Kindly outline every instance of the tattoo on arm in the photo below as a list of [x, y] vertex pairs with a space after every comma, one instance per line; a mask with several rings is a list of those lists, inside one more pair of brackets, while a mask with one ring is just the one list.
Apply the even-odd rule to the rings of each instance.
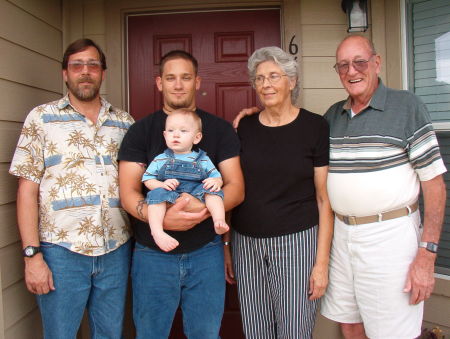
[[144, 206], [145, 200], [140, 200], [137, 205], [136, 208], [137, 215], [139, 216], [141, 220], [145, 221], [145, 218], [142, 212]]

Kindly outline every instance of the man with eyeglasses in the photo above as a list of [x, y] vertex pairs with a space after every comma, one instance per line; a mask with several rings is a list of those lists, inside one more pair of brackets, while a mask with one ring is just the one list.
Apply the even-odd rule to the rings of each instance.
[[36, 295], [42, 318], [44, 337], [58, 339], [76, 337], [86, 307], [88, 311], [91, 336], [95, 338], [121, 338], [131, 251], [129, 221], [119, 201], [117, 153], [125, 133], [134, 121], [128, 113], [114, 107], [98, 94], [105, 75], [106, 65], [105, 56], [99, 46], [89, 39], [80, 39], [69, 45], [64, 53], [62, 65], [62, 74], [69, 93], [59, 100], [38, 106], [32, 110], [26, 118], [9, 172], [19, 178], [17, 205], [18, 224], [22, 241], [25, 264], [25, 280], [28, 290]]
[[[440, 153], [435, 133], [426, 107], [413, 93], [386, 88], [378, 76], [381, 68], [381, 61], [370, 41], [363, 36], [349, 36], [337, 48], [335, 68], [345, 89], [349, 95], [348, 99], [337, 103], [330, 107], [325, 116], [330, 126], [330, 163], [328, 179], [328, 191], [332, 207], [335, 212], [335, 228], [330, 263], [329, 286], [322, 301], [321, 314], [340, 323], [345, 338], [410, 338], [415, 338], [420, 335], [423, 312], [423, 301], [431, 296], [434, 284], [434, 264], [444, 213], [446, 194], [442, 173], [446, 172]], [[421, 186], [424, 203], [424, 220], [422, 229], [418, 207], [418, 197]]]

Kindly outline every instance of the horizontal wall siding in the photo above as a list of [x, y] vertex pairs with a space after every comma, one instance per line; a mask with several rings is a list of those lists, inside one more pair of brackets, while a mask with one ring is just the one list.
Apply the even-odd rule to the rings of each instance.
[[[338, 76], [334, 70], [336, 48], [342, 39], [348, 35], [347, 30], [346, 15], [341, 9], [339, 1], [331, 0], [324, 0], [320, 1], [310, 0], [301, 0], [301, 35], [300, 44], [302, 59], [300, 81], [304, 90], [300, 93], [301, 99], [301, 106], [307, 109], [320, 114], [324, 114], [329, 107], [337, 101], [345, 99], [347, 95], [343, 89]], [[370, 38], [370, 30], [364, 34]]]
[[37, 104], [56, 100], [61, 97], [61, 94], [39, 88], [33, 87], [20, 83], [4, 79], [0, 79], [0, 94], [9, 100], [0, 100], [0, 104], [1, 120], [8, 121], [23, 122], [29, 111], [34, 108]]
[[4, 247], [20, 240], [20, 238], [17, 226], [16, 213], [16, 209], [15, 202], [10, 202], [12, 203], [4, 204], [0, 205], [0, 220], [4, 221], [1, 226], [0, 248]]
[[[6, 1], [0, 1], [0, 36], [4, 39], [14, 43], [58, 61], [61, 59], [62, 52], [61, 39], [61, 31], [57, 28], [26, 12], [17, 6]], [[26, 29], [18, 29], [19, 23], [26, 23]]]
[[0, 65], [0, 79], [7, 80], [29, 86], [44, 89], [56, 93], [61, 93], [62, 86], [61, 73], [61, 62], [56, 60], [8, 41], [0, 38], [0, 49], [2, 52], [2, 57]]
[[[33, 0], [7, 0], [11, 3], [22, 9], [22, 10], [39, 19], [49, 25], [53, 26], [59, 31], [61, 31], [62, 25], [61, 4], [62, 0], [41, 0], [37, 1]], [[61, 41], [59, 40], [54, 43], [61, 43]]]
[[40, 318], [39, 310], [35, 307], [32, 311], [25, 315], [22, 319], [6, 329], [4, 339], [17, 339], [42, 338], [42, 328]]
[[17, 227], [15, 205], [17, 186], [17, 179], [7, 173], [24, 119], [32, 108], [43, 103], [55, 100], [61, 97], [63, 86], [61, 75], [61, 63], [63, 50], [62, 41], [62, 0], [0, 0], [0, 48], [1, 52], [0, 65], [0, 218], [2, 222], [0, 226], [0, 268], [1, 272], [0, 325], [0, 338], [38, 338], [42, 336], [39, 313], [33, 295], [27, 291], [23, 278], [23, 259], [21, 253], [22, 247]]
[[[16, 283], [3, 290], [4, 323], [5, 330], [21, 321], [28, 314], [36, 309], [36, 301], [34, 295], [28, 292], [28, 291], [23, 280], [21, 280]], [[30, 326], [35, 326], [38, 324], [30, 324]], [[41, 336], [38, 332], [36, 336]], [[23, 337], [17, 337], [20, 338], [25, 338]]]

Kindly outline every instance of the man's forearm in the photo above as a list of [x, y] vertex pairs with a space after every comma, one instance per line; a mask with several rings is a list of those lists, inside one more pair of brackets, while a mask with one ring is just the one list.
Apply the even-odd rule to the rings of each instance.
[[424, 201], [424, 226], [421, 241], [432, 242], [438, 243], [440, 236], [444, 218], [446, 198], [446, 189], [442, 174], [432, 179], [421, 183]]
[[142, 186], [141, 179], [145, 169], [144, 164], [122, 161], [119, 164], [119, 184], [121, 203], [123, 208], [134, 217], [143, 221], [147, 222], [147, 205], [145, 202], [142, 192]]
[[39, 246], [40, 242], [39, 238], [38, 223], [39, 218], [38, 202], [39, 185], [26, 179], [20, 178], [19, 181], [19, 185], [17, 195], [17, 215], [19, 232], [22, 240], [23, 247], [30, 246]]
[[222, 189], [224, 193], [224, 203], [225, 211], [229, 211], [231, 210], [238, 205], [244, 200], [244, 191], [243, 184], [232, 182], [234, 183], [229, 183], [225, 185]]
[[245, 192], [243, 175], [241, 169], [240, 162], [240, 158], [237, 156], [221, 162], [218, 166], [223, 178], [224, 185], [222, 189], [224, 193], [224, 203], [225, 211], [229, 211], [241, 203], [244, 199]]

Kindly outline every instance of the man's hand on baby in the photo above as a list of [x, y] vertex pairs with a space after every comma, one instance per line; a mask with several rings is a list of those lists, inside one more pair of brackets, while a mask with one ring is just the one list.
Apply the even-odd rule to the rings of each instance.
[[221, 178], [208, 178], [204, 180], [203, 181], [203, 187], [212, 191], [213, 192], [218, 192], [221, 188], [223, 184], [223, 182]]
[[164, 181], [164, 187], [167, 190], [171, 191], [176, 189], [179, 185], [179, 181], [176, 179], [168, 179]]

